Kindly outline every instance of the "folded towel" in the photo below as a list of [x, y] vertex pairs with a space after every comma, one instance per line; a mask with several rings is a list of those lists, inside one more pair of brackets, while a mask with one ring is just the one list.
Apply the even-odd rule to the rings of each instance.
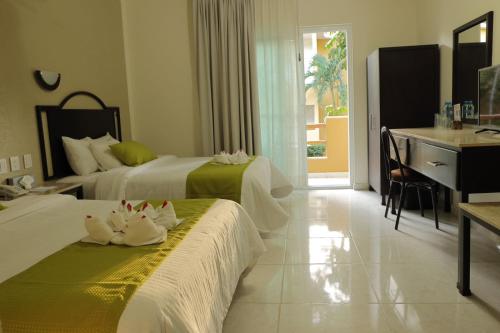
[[145, 214], [136, 214], [128, 220], [127, 226], [125, 229], [123, 239], [123, 244], [130, 246], [139, 246], [160, 243], [166, 240], [167, 232], [163, 226], [157, 225]]
[[149, 202], [145, 202], [142, 206], [141, 208], [141, 212], [149, 217], [149, 218], [154, 220], [154, 219], [158, 218], [159, 214], [158, 213], [155, 209]]
[[224, 164], [232, 164], [230, 160], [230, 156], [232, 155], [226, 153], [223, 151], [216, 155], [215, 154], [213, 160], [215, 163]]
[[85, 228], [90, 235], [81, 241], [95, 243], [103, 245], [107, 245], [115, 236], [117, 236], [110, 226], [102, 221], [97, 217], [95, 217], [88, 215], [85, 219]]
[[126, 222], [122, 214], [115, 210], [113, 210], [111, 214], [109, 216], [107, 221], [109, 226], [111, 227], [113, 231], [118, 232], [122, 232], [126, 226]]
[[155, 223], [166, 228], [168, 231], [173, 229], [183, 221], [178, 219], [177, 219], [173, 203], [168, 201], [164, 201], [162, 206], [158, 207], [157, 210], [158, 217], [155, 219]]
[[248, 163], [249, 159], [248, 155], [243, 151], [241, 149], [230, 156], [230, 160], [232, 163], [233, 164], [243, 164]]
[[244, 151], [240, 150], [232, 154], [228, 154], [223, 151], [216, 155], [214, 155], [213, 162], [221, 164], [243, 164], [248, 163], [249, 159], [249, 157]]
[[118, 212], [120, 212], [125, 220], [126, 220], [137, 213], [132, 204], [129, 202], [125, 200], [122, 200], [118, 208]]

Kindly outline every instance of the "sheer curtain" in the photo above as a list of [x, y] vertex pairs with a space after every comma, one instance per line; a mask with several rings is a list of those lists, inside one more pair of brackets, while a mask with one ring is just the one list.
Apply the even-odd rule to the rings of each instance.
[[193, 0], [193, 17], [197, 63], [197, 78], [201, 118], [204, 155], [212, 155], [221, 151], [232, 152], [243, 148], [248, 154], [260, 154], [261, 150], [258, 106], [257, 69], [255, 54], [255, 11], [254, 0]]
[[305, 187], [307, 182], [307, 171], [305, 113], [299, 107], [298, 65], [297, 60], [299, 52], [298, 47], [298, 25], [297, 0], [255, 0], [256, 22], [257, 75], [258, 79], [260, 122], [263, 155], [269, 157], [273, 162], [289, 179], [297, 187]]

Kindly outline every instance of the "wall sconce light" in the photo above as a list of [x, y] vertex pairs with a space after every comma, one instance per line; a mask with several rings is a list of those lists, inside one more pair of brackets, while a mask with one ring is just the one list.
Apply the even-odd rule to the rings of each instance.
[[34, 72], [34, 76], [36, 81], [41, 88], [49, 91], [53, 91], [57, 89], [59, 86], [61, 79], [61, 74], [53, 72], [47, 71], [37, 70]]

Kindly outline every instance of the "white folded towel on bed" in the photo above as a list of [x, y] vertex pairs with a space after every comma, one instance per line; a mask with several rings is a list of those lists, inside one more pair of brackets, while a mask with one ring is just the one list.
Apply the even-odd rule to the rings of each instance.
[[139, 212], [134, 209], [131, 203], [124, 200], [120, 204], [118, 210], [113, 210], [104, 224], [99, 217], [95, 217], [88, 215], [85, 219], [85, 227], [89, 235], [81, 240], [82, 242], [93, 243], [104, 245], [111, 243], [117, 245], [139, 246], [160, 243], [166, 240], [167, 234], [167, 230], [172, 230], [183, 221], [177, 218], [173, 203], [165, 200], [162, 205], [155, 209], [151, 204], [147, 202], [143, 204]]
[[159, 217], [157, 216], [159, 215], [157, 211], [149, 202], [145, 202], [142, 206], [141, 208], [141, 212], [149, 217], [150, 219], [154, 220]]
[[215, 154], [213, 160], [215, 163], [224, 164], [232, 164], [231, 160], [230, 162], [230, 157], [231, 155], [223, 151], [216, 155]]
[[123, 231], [126, 226], [126, 222], [123, 216], [123, 214], [115, 210], [113, 210], [109, 216], [107, 221], [109, 226], [111, 227], [113, 231], [118, 232], [119, 232]]
[[123, 244], [131, 246], [139, 246], [160, 243], [166, 240], [167, 234], [167, 230], [162, 226], [156, 225], [147, 215], [143, 214], [137, 214], [128, 220], [127, 226], [125, 229], [123, 239]]
[[125, 220], [135, 215], [137, 212], [133, 207], [133, 205], [129, 202], [125, 200], [122, 200], [118, 208], [118, 212], [120, 212]]
[[223, 151], [216, 155], [214, 155], [213, 162], [221, 164], [225, 164], [229, 165], [232, 164], [234, 165], [239, 164], [243, 164], [248, 163], [249, 159], [249, 157], [244, 151], [240, 150], [232, 154], [225, 153], [224, 151]]
[[103, 222], [100, 218], [88, 215], [85, 219], [85, 228], [90, 235], [81, 240], [84, 242], [95, 243], [103, 245], [106, 245], [115, 240], [119, 242], [120, 234], [113, 232], [112, 228], [108, 224]]
[[164, 226], [168, 231], [173, 229], [183, 221], [179, 219], [177, 219], [173, 203], [168, 201], [164, 201], [162, 205], [157, 208], [158, 217], [154, 220], [157, 225]]
[[248, 163], [249, 159], [248, 155], [244, 152], [244, 151], [240, 150], [231, 155], [230, 160], [232, 163], [233, 164], [243, 164]]

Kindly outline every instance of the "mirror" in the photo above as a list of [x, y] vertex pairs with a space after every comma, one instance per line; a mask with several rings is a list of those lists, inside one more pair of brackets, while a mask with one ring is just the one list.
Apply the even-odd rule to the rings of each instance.
[[[453, 104], [467, 105], [467, 111], [462, 114], [462, 121], [466, 123], [478, 124], [478, 70], [492, 65], [493, 19], [493, 12], [490, 12], [458, 28], [453, 31], [454, 38], [453, 57]], [[472, 113], [470, 104], [474, 106]]]
[[61, 77], [62, 76], [58, 73], [47, 71], [36, 70], [34, 73], [35, 79], [37, 83], [38, 83], [40, 87], [46, 90], [52, 91], [57, 89], [60, 83]]

